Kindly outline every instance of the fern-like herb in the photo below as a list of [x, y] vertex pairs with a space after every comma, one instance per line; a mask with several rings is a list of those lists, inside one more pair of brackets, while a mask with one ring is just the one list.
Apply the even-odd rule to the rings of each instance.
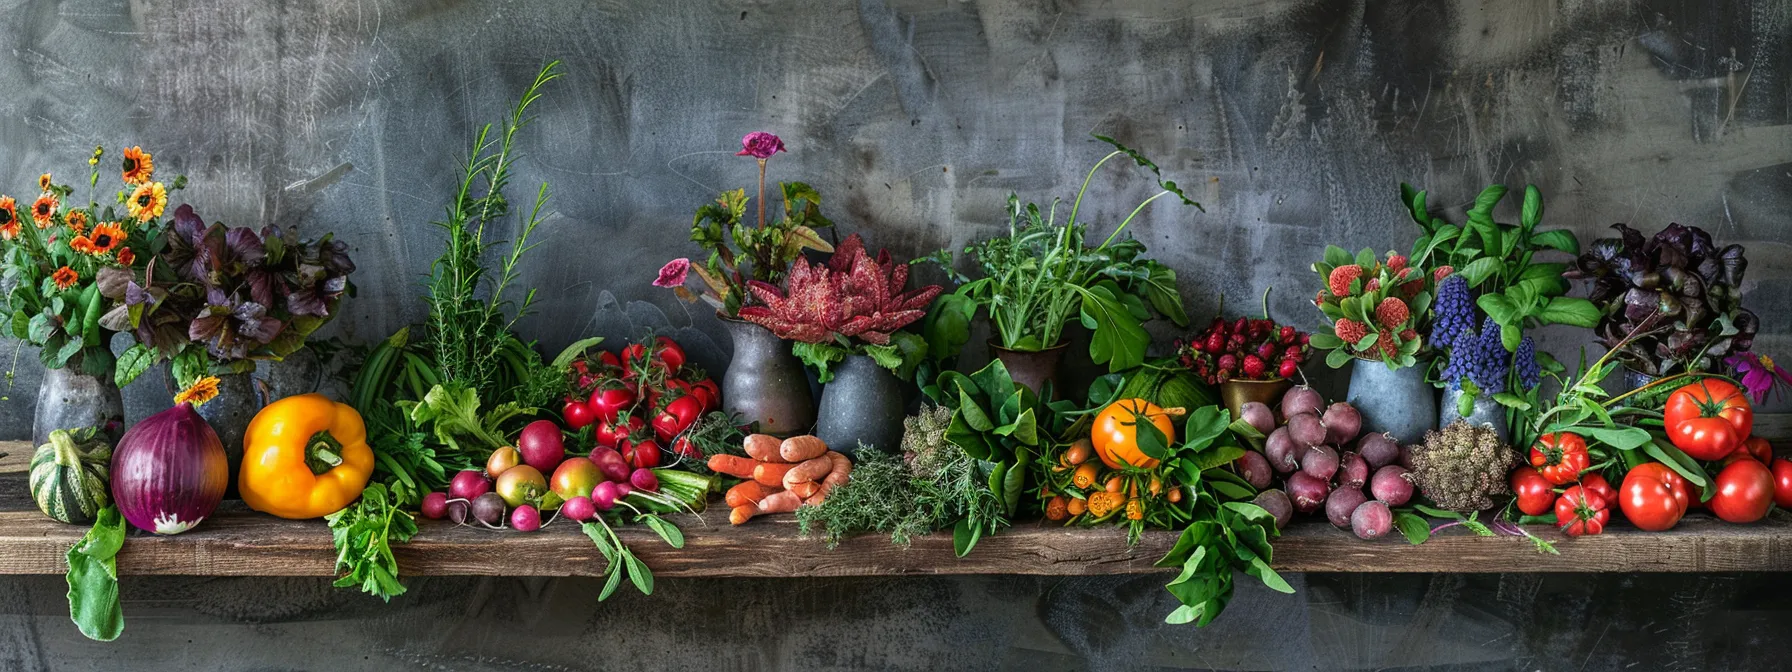
[[953, 526], [958, 520], [968, 520], [972, 526], [991, 530], [1003, 524], [1000, 501], [987, 485], [984, 471], [960, 448], [944, 439], [952, 413], [943, 407], [930, 406], [906, 420], [903, 442], [904, 459], [873, 450], [860, 450], [849, 482], [832, 490], [822, 504], [798, 508], [797, 515], [803, 535], [818, 534], [831, 548], [848, 536], [870, 532], [890, 533], [892, 543], [907, 546], [913, 537]]

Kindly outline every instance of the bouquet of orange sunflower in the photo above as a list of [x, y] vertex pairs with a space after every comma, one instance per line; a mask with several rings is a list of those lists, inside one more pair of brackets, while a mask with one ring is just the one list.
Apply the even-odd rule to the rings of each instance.
[[9, 322], [12, 335], [41, 349], [40, 359], [46, 368], [75, 368], [88, 375], [113, 377], [116, 361], [108, 345], [113, 331], [102, 324], [101, 317], [112, 307], [99, 286], [104, 269], [140, 269], [149, 263], [149, 251], [156, 248], [166, 226], [162, 217], [171, 191], [183, 188], [186, 179], [180, 176], [168, 185], [154, 180], [153, 156], [136, 146], [123, 150], [120, 177], [122, 186], [104, 206], [99, 201], [97, 184], [104, 150], [97, 147], [88, 161], [91, 168], [85, 204], [77, 204], [74, 187], [57, 183], [49, 172], [38, 178], [38, 195], [26, 205], [11, 196], [0, 195], [0, 290], [4, 291], [5, 310], [0, 318]]

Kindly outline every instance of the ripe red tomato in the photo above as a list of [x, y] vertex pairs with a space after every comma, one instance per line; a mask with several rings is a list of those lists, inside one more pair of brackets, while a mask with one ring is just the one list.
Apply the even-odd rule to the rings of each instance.
[[1764, 437], [1752, 436], [1745, 440], [1739, 448], [1732, 454], [1745, 454], [1763, 464], [1769, 464], [1773, 458], [1773, 447]]
[[600, 446], [615, 448], [632, 433], [645, 427], [644, 421], [636, 416], [630, 416], [623, 422], [599, 421], [595, 430], [595, 440]]
[[570, 429], [577, 430], [590, 425], [597, 419], [587, 404], [575, 398], [569, 397], [565, 399], [563, 410], [563, 418]]
[[1664, 425], [1673, 444], [1695, 459], [1709, 461], [1719, 460], [1733, 452], [1752, 433], [1753, 419], [1752, 409], [1745, 394], [1728, 381], [1705, 378], [1678, 388], [1668, 397], [1663, 410]]
[[615, 423], [620, 415], [636, 402], [635, 394], [626, 387], [618, 387], [613, 384], [601, 386], [590, 395], [588, 406], [598, 420], [609, 423]]
[[1648, 531], [1659, 531], [1672, 529], [1684, 515], [1689, 505], [1690, 495], [1687, 484], [1681, 476], [1660, 463], [1646, 463], [1631, 469], [1626, 475], [1619, 492], [1620, 509], [1628, 520], [1639, 528]]
[[1538, 516], [1548, 513], [1554, 504], [1556, 498], [1552, 484], [1533, 468], [1528, 466], [1519, 466], [1510, 473], [1510, 486], [1515, 494], [1518, 508], [1527, 515]]
[[655, 357], [669, 372], [677, 372], [687, 360], [685, 350], [669, 337], [660, 336], [655, 339]]
[[699, 460], [703, 458], [702, 452], [691, 442], [688, 436], [678, 436], [671, 442], [671, 451], [675, 454], [684, 459]]
[[1584, 438], [1574, 433], [1564, 432], [1542, 435], [1530, 451], [1530, 462], [1546, 480], [1555, 485], [1564, 485], [1578, 481], [1581, 472], [1590, 466], [1590, 458]]
[[1617, 504], [1617, 492], [1602, 475], [1596, 472], [1584, 473], [1579, 484], [1589, 492], [1600, 495], [1606, 502], [1608, 507]]
[[600, 363], [607, 367], [617, 368], [621, 368], [621, 360], [616, 353], [605, 351], [600, 351], [599, 358]]
[[1774, 500], [1777, 505], [1783, 508], [1792, 508], [1792, 461], [1782, 458], [1772, 460], [1771, 471], [1774, 480]]
[[1556, 516], [1562, 531], [1569, 536], [1596, 535], [1602, 533], [1604, 526], [1611, 516], [1605, 498], [1578, 485], [1567, 489], [1555, 503]]
[[619, 442], [618, 449], [625, 460], [631, 467], [637, 469], [658, 467], [661, 463], [661, 449], [658, 443], [652, 438], [643, 438], [639, 440], [625, 439]]
[[1757, 521], [1764, 517], [1773, 503], [1774, 491], [1774, 479], [1770, 470], [1762, 463], [1752, 460], [1740, 460], [1723, 468], [1717, 475], [1715, 481], [1716, 492], [1708, 503], [1712, 513], [1724, 521], [1735, 523], [1748, 523]]
[[693, 384], [693, 388], [706, 390], [708, 400], [705, 404], [705, 411], [710, 411], [719, 410], [722, 399], [719, 385], [711, 378], [707, 377]]
[[682, 433], [698, 420], [702, 413], [701, 403], [695, 396], [683, 396], [668, 402], [664, 410], [655, 416], [652, 425], [656, 435], [662, 441], [668, 441]]

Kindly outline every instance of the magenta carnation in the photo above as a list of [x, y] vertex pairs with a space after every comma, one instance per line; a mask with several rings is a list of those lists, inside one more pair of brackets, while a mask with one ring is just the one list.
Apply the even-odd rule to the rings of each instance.
[[677, 258], [668, 262], [659, 270], [657, 279], [652, 282], [655, 287], [670, 288], [680, 287], [685, 283], [689, 269], [690, 263], [687, 258]]
[[773, 134], [765, 132], [752, 132], [742, 138], [742, 150], [737, 152], [737, 156], [751, 156], [760, 160], [767, 159], [776, 153], [786, 151], [783, 143], [779, 137]]

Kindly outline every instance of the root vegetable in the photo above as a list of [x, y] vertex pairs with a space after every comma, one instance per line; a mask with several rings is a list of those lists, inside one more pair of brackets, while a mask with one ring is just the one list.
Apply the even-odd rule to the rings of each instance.
[[490, 491], [492, 485], [482, 472], [475, 470], [464, 470], [457, 473], [450, 482], [448, 493], [450, 499], [461, 499], [472, 500]]
[[1328, 497], [1325, 504], [1325, 512], [1328, 519], [1333, 525], [1341, 529], [1350, 529], [1352, 524], [1352, 516], [1358, 507], [1369, 499], [1360, 489], [1352, 488], [1339, 488], [1331, 493]]
[[1283, 417], [1288, 418], [1305, 413], [1317, 414], [1324, 408], [1325, 404], [1323, 397], [1315, 390], [1309, 386], [1301, 385], [1289, 389], [1283, 396], [1280, 409]]
[[1266, 435], [1273, 431], [1276, 425], [1274, 413], [1266, 403], [1251, 401], [1240, 405], [1240, 417], [1258, 431]]
[[826, 456], [826, 450], [823, 453], [804, 461], [785, 472], [781, 480], [782, 485], [787, 489], [794, 489], [798, 484], [818, 482], [827, 476], [832, 467], [832, 462]]
[[725, 504], [731, 508], [747, 505], [755, 505], [768, 494], [775, 491], [766, 488], [755, 481], [747, 480], [727, 490], [724, 497]]
[[1326, 439], [1328, 443], [1341, 446], [1358, 437], [1362, 427], [1361, 415], [1353, 406], [1345, 402], [1336, 402], [1326, 408], [1321, 418], [1326, 431]]
[[625, 482], [632, 472], [632, 468], [617, 450], [599, 447], [592, 452], [590, 458], [598, 467], [607, 481], [618, 482]]
[[1370, 492], [1375, 499], [1389, 506], [1401, 506], [1411, 499], [1413, 492], [1413, 485], [1406, 477], [1409, 470], [1397, 465], [1389, 465], [1376, 470], [1370, 482]]
[[658, 479], [651, 469], [644, 468], [635, 470], [630, 477], [630, 482], [634, 489], [649, 492], [658, 492], [660, 483]]
[[581, 496], [576, 496], [565, 501], [561, 506], [560, 513], [575, 521], [582, 522], [589, 520], [597, 514], [595, 504], [589, 497]]
[[1308, 448], [1301, 460], [1302, 472], [1324, 481], [1329, 481], [1338, 471], [1340, 464], [1339, 454], [1329, 445], [1316, 445]]
[[1087, 503], [1084, 499], [1076, 498], [1068, 498], [1066, 505], [1067, 513], [1071, 516], [1077, 516], [1083, 514], [1087, 509]]
[[753, 467], [752, 479], [768, 487], [782, 487], [784, 475], [799, 465], [786, 463], [760, 462]]
[[724, 454], [718, 454], [710, 457], [707, 462], [707, 466], [711, 471], [743, 479], [752, 479], [754, 467], [758, 464], [754, 459]]
[[517, 507], [512, 511], [509, 517], [511, 527], [519, 531], [526, 532], [536, 531], [541, 527], [540, 512], [532, 505], [525, 504]]
[[830, 460], [831, 466], [827, 475], [823, 478], [818, 492], [805, 499], [812, 504], [819, 504], [821, 499], [825, 497], [829, 490], [844, 484], [848, 481], [852, 467], [851, 460], [841, 453], [830, 451], [825, 456]]
[[1294, 441], [1289, 435], [1286, 427], [1281, 427], [1271, 432], [1266, 439], [1265, 446], [1265, 455], [1272, 468], [1279, 473], [1285, 474], [1295, 471], [1299, 466], [1297, 456], [1297, 447]]
[[503, 526], [506, 512], [506, 504], [503, 498], [495, 493], [488, 492], [472, 500], [470, 513], [473, 519], [492, 527]]
[[810, 435], [790, 437], [780, 443], [779, 454], [784, 462], [798, 463], [818, 458], [824, 455], [829, 447], [817, 437]]
[[617, 482], [615, 486], [618, 500], [625, 498], [635, 490], [629, 482]]
[[420, 506], [421, 512], [427, 519], [441, 519], [447, 514], [448, 500], [446, 493], [438, 492], [431, 492], [424, 496]]
[[1340, 458], [1340, 464], [1336, 477], [1338, 484], [1342, 487], [1361, 489], [1366, 485], [1371, 472], [1368, 462], [1358, 453], [1344, 453]]
[[598, 511], [609, 511], [614, 507], [619, 496], [616, 482], [606, 481], [595, 486], [590, 497]]
[[742, 525], [752, 518], [751, 517], [757, 513], [757, 509], [756, 505], [743, 505], [733, 507], [730, 513], [729, 520], [732, 525]]
[[780, 453], [782, 441], [776, 437], [763, 434], [754, 434], [746, 437], [743, 441], [743, 447], [746, 453], [754, 459], [763, 462], [785, 462]]
[[1077, 467], [1072, 475], [1072, 482], [1075, 487], [1080, 488], [1089, 488], [1095, 484], [1099, 476], [1100, 465], [1095, 462], [1085, 462]]
[[1304, 472], [1296, 472], [1287, 478], [1286, 484], [1288, 492], [1296, 510], [1304, 514], [1310, 514], [1320, 509], [1329, 494], [1329, 487], [1326, 481], [1313, 476]]
[[1275, 517], [1277, 530], [1284, 528], [1291, 520], [1294, 511], [1292, 503], [1286, 493], [1280, 490], [1270, 489], [1261, 492], [1251, 501]]
[[1081, 465], [1087, 462], [1093, 455], [1092, 441], [1085, 436], [1073, 442], [1065, 452], [1065, 460], [1071, 465]]
[[1260, 490], [1269, 486], [1272, 480], [1273, 472], [1268, 460], [1262, 453], [1248, 450], [1234, 462], [1234, 467], [1243, 478], [1254, 487]]
[[553, 420], [536, 420], [523, 428], [517, 439], [517, 451], [521, 453], [522, 462], [544, 473], [551, 473], [565, 457], [566, 453], [561, 429]]
[[463, 499], [455, 499], [447, 502], [447, 518], [457, 525], [466, 523], [470, 516], [470, 505], [468, 501]]
[[794, 512], [804, 501], [796, 495], [786, 490], [781, 490], [768, 495], [755, 505], [736, 507], [731, 511], [730, 522], [736, 525], [743, 524], [752, 517], [761, 514]]
[[1398, 445], [1387, 433], [1371, 433], [1361, 437], [1357, 446], [1357, 452], [1362, 455], [1371, 469], [1378, 469], [1389, 464], [1395, 463], [1400, 458], [1400, 450]]
[[1051, 497], [1045, 508], [1045, 517], [1049, 520], [1056, 522], [1065, 520], [1070, 516], [1068, 508], [1068, 498], [1062, 495]]
[[1370, 500], [1359, 505], [1350, 517], [1350, 527], [1355, 535], [1364, 540], [1374, 540], [1391, 532], [1393, 516], [1389, 506], [1382, 501]]
[[1290, 437], [1298, 447], [1304, 447], [1322, 444], [1326, 438], [1326, 430], [1318, 415], [1311, 413], [1303, 413], [1289, 417], [1286, 427]]

